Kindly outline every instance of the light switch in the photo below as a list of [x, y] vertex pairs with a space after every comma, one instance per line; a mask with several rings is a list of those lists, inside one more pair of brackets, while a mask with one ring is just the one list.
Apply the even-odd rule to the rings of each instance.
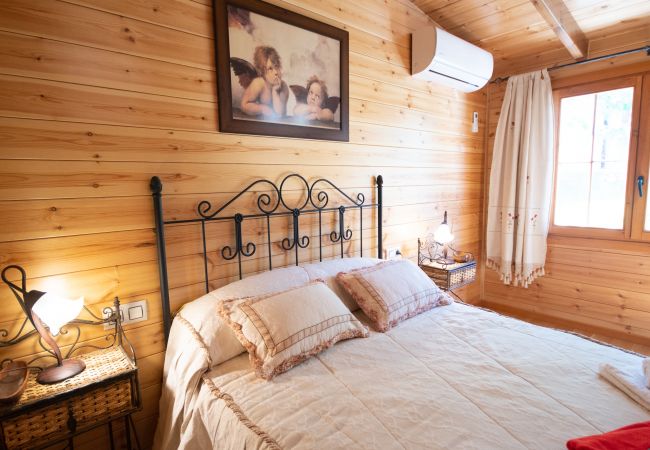
[[478, 133], [479, 129], [478, 114], [478, 112], [473, 112], [472, 125], [472, 132], [474, 133]]
[[[120, 304], [120, 313], [123, 326], [124, 325], [147, 320], [148, 316], [147, 304], [147, 300], [140, 300], [135, 302]], [[111, 329], [114, 327], [110, 324], [105, 324], [104, 329]], [[108, 317], [109, 313], [103, 313], [104, 318]]]
[[129, 321], [133, 321], [139, 319], [143, 319], [144, 315], [143, 307], [139, 305], [138, 306], [128, 307], [128, 319]]

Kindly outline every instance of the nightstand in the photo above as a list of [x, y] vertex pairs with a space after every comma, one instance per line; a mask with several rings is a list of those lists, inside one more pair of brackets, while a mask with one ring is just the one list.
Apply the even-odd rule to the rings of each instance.
[[69, 448], [73, 448], [73, 437], [102, 425], [108, 425], [112, 448], [114, 447], [112, 428], [112, 421], [123, 418], [126, 430], [127, 448], [131, 449], [131, 432], [139, 449], [139, 444], [130, 414], [140, 409], [141, 402], [135, 361], [129, 357], [121, 346], [115, 345], [107, 348], [76, 356], [85, 362], [87, 368], [78, 375], [56, 384], [45, 385], [37, 383], [35, 370], [30, 372], [26, 387], [17, 403], [6, 406], [0, 406], [0, 448], [4, 450], [43, 448], [62, 441], [68, 441]]
[[450, 264], [442, 264], [435, 262], [420, 263], [419, 265], [436, 284], [439, 287], [444, 290], [453, 290], [474, 282], [476, 278], [476, 261]]

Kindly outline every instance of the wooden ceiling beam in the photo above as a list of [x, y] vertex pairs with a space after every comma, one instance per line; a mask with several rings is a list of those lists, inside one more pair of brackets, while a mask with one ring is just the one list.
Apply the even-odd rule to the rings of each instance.
[[530, 0], [555, 33], [574, 59], [579, 59], [587, 57], [588, 51], [588, 42], [584, 34], [566, 6], [563, 0]]

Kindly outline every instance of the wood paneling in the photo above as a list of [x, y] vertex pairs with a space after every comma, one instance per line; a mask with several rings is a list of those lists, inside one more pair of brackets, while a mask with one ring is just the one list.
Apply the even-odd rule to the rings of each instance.
[[[485, 269], [482, 304], [519, 316], [560, 323], [562, 327], [570, 329], [577, 327], [582, 333], [589, 329], [591, 334], [596, 333], [602, 339], [621, 339], [629, 342], [647, 344], [650, 336], [650, 248], [647, 242], [601, 240], [549, 235], [545, 276], [538, 279], [527, 289], [502, 285], [494, 271]], [[603, 63], [596, 63], [564, 70], [552, 72], [552, 85], [557, 87], [643, 72], [650, 69], [650, 61], [639, 62], [637, 58], [616, 58]], [[486, 148], [486, 171], [489, 175], [495, 133], [506, 84], [491, 84], [488, 91], [489, 103]]]
[[[257, 176], [277, 180], [292, 172], [330, 178], [346, 190], [373, 198], [373, 177], [381, 172], [385, 180], [384, 245], [400, 247], [406, 258], [416, 255], [416, 241], [439, 223], [445, 210], [452, 214], [458, 246], [480, 256], [480, 231], [486, 116], [485, 93], [463, 94], [410, 78], [409, 32], [432, 21], [407, 0], [318, 1], [274, 0], [277, 5], [347, 30], [350, 34], [350, 142], [344, 143], [218, 133], [211, 1], [180, 0], [7, 0], [0, 3], [0, 209], [0, 265], [16, 263], [27, 268], [30, 288], [48, 290], [55, 286], [71, 295], [84, 295], [90, 309], [97, 313], [117, 295], [125, 302], [147, 299], [150, 319], [126, 327], [138, 355], [144, 407], [135, 420], [145, 446], [150, 446], [156, 418], [164, 357], [157, 266], [149, 179], [153, 174], [163, 178], [166, 217], [189, 217], [200, 200], [207, 198], [218, 206]], [[203, 293], [202, 263], [196, 228], [186, 226], [167, 231], [172, 304], [175, 309]], [[209, 287], [219, 287], [237, 278], [235, 265], [222, 259], [218, 249], [233, 239], [230, 225], [209, 226], [209, 257]], [[4, 284], [0, 291], [4, 307], [0, 328], [15, 329], [23, 315]], [[290, 232], [288, 220], [271, 235], [274, 265], [293, 264], [293, 254], [282, 256], [278, 242]], [[375, 254], [375, 220], [368, 210], [364, 219], [364, 255]], [[243, 264], [250, 273], [266, 270], [266, 247], [260, 238], [258, 254]], [[348, 219], [355, 237], [345, 246], [350, 255], [359, 254], [358, 213], [350, 211]], [[39, 350], [32, 343], [25, 343], [1, 355], [26, 358]], [[81, 448], [99, 448], [93, 440], [106, 438], [104, 429], [78, 439]], [[465, 300], [477, 301], [481, 291], [479, 282], [457, 291]], [[317, 242], [318, 236], [312, 219], [303, 216], [300, 227]], [[245, 223], [245, 236], [265, 235], [257, 222]], [[481, 132], [471, 133], [472, 112], [479, 112]], [[302, 260], [317, 258], [317, 245], [300, 252]], [[85, 332], [83, 340], [99, 343], [101, 331]], [[333, 257], [339, 247], [329, 244], [324, 247], [324, 256]], [[335, 227], [334, 219], [327, 219], [325, 227]]]

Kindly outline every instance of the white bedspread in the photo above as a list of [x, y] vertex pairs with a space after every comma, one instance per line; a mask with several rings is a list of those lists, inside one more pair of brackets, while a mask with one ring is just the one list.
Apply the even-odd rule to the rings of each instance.
[[458, 303], [429, 311], [405, 322], [385, 334], [372, 332], [370, 338], [345, 341], [268, 382], [255, 377], [245, 353], [212, 368], [191, 331], [183, 332], [183, 345], [171, 345], [166, 358], [178, 364], [166, 363], [166, 377], [171, 376], [177, 392], [167, 392], [167, 399], [161, 402], [161, 420], [156, 443], [172, 442], [172, 422], [181, 428], [179, 448], [208, 449], [296, 448], [301, 449], [562, 449], [570, 438], [602, 432], [636, 422], [650, 420], [650, 413], [597, 375], [600, 363], [641, 365], [640, 357], [569, 334], [525, 323]]

